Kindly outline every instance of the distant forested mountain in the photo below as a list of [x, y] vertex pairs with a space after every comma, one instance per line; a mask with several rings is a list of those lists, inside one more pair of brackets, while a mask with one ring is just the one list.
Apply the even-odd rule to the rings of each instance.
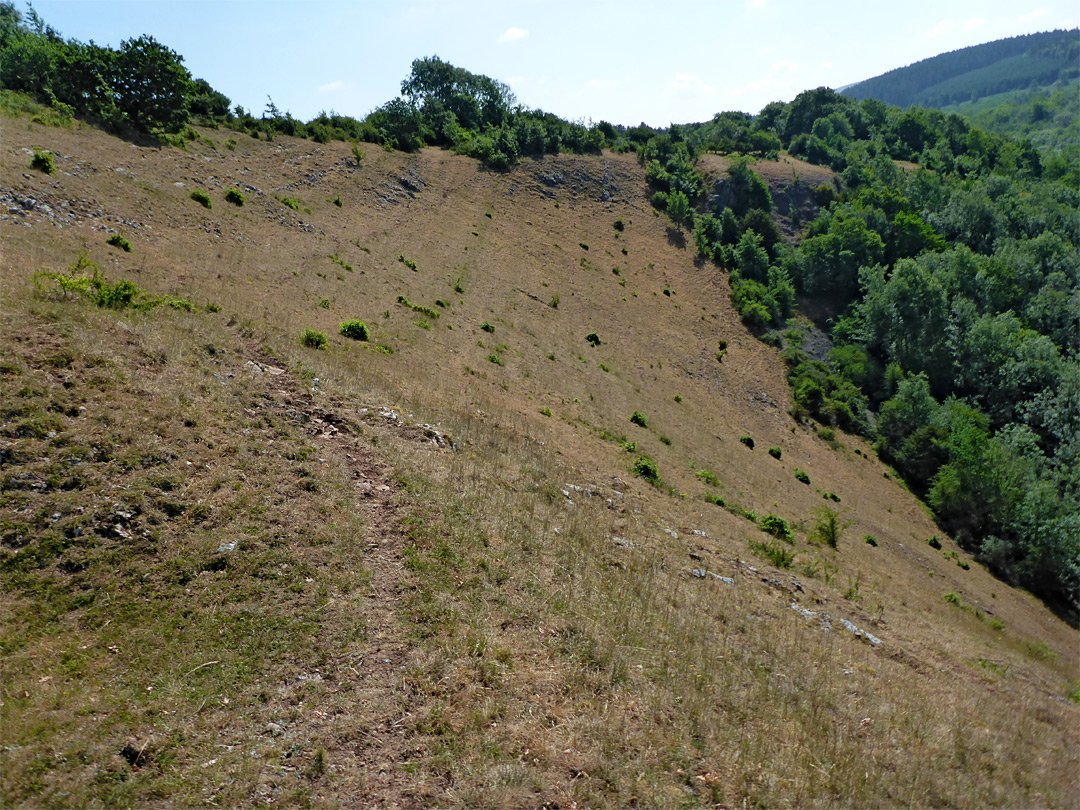
[[1071, 29], [1014, 37], [945, 53], [881, 75], [845, 88], [841, 93], [857, 100], [874, 98], [902, 108], [915, 105], [940, 108], [1010, 91], [1070, 83], [1080, 77], [1080, 30]]

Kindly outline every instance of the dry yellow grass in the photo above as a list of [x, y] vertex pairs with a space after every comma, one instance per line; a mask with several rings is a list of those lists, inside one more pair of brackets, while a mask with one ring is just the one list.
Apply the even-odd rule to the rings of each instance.
[[[186, 151], [138, 148], [89, 129], [58, 129], [4, 117], [0, 183], [23, 211], [2, 221], [3, 349], [3, 803], [7, 806], [274, 806], [665, 807], [706, 806], [1075, 806], [1078, 768], [1077, 635], [1033, 599], [928, 547], [935, 525], [857, 437], [842, 436], [839, 450], [790, 419], [781, 361], [740, 326], [720, 273], [696, 264], [682, 234], [647, 207], [643, 172], [632, 156], [546, 158], [500, 174], [435, 149], [408, 156], [371, 150], [358, 168], [347, 146], [279, 138], [269, 143], [209, 130]], [[66, 268], [82, 250], [114, 280], [194, 301], [201, 311], [112, 312], [33, 289], [33, 272]], [[836, 551], [806, 541], [824, 492], [836, 493], [846, 527]], [[734, 508], [785, 517], [796, 529], [793, 547], [771, 539]], [[751, 551], [751, 540], [795, 552], [792, 568], [780, 570]], [[49, 178], [29, 170], [26, 148], [51, 148], [59, 171]], [[633, 476], [630, 465], [642, 452], [656, 461], [663, 487]], [[337, 324], [358, 317], [372, 329], [368, 344], [339, 337]], [[327, 333], [328, 350], [302, 348], [296, 337], [307, 327]], [[133, 252], [107, 247], [108, 228], [122, 231]], [[189, 200], [194, 187], [211, 193], [211, 212]], [[234, 182], [245, 192], [241, 209], [223, 202]], [[881, 641], [876, 645], [844, 628], [843, 618]]]

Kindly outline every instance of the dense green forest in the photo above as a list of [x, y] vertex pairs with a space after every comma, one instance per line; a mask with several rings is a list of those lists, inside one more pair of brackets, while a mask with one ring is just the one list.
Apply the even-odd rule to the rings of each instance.
[[[1060, 609], [1076, 613], [1080, 571], [1080, 280], [1077, 165], [1068, 156], [971, 125], [958, 115], [920, 108], [903, 110], [871, 98], [859, 101], [822, 87], [765, 107], [759, 114], [721, 113], [708, 122], [657, 130], [576, 123], [520, 106], [506, 85], [432, 57], [416, 60], [400, 94], [362, 119], [324, 113], [305, 124], [270, 103], [258, 119], [188, 72], [181, 57], [148, 36], [125, 41], [117, 51], [62, 38], [31, 11], [25, 20], [11, 2], [0, 5], [0, 85], [49, 102], [62, 116], [78, 115], [117, 132], [183, 145], [188, 123], [230, 127], [268, 140], [281, 133], [325, 142], [335, 137], [409, 151], [433, 144], [475, 157], [495, 169], [505, 169], [525, 157], [561, 152], [635, 151], [643, 162], [655, 205], [692, 232], [695, 248], [716, 271], [730, 274], [733, 301], [749, 327], [785, 352], [796, 417], [864, 434], [934, 511], [941, 525], [999, 575], [1032, 590]], [[812, 190], [821, 212], [803, 230], [796, 245], [783, 242], [773, 219], [769, 187], [754, 171], [754, 160], [783, 151], [836, 170], [837, 183]], [[705, 149], [734, 154], [727, 205], [712, 209], [696, 159]], [[826, 357], [805, 352], [793, 316], [800, 301], [811, 304], [833, 345]]]
[[[797, 415], [874, 437], [879, 451], [933, 509], [942, 525], [998, 574], [1035, 591], [1060, 607], [1075, 610], [1080, 573], [1080, 234], [1077, 169], [1058, 156], [972, 126], [957, 116], [919, 108], [901, 110], [872, 99], [859, 102], [821, 87], [801, 95], [789, 104], [769, 104], [749, 127], [778, 138], [789, 152], [838, 170], [842, 183], [816, 190], [824, 206], [797, 246], [779, 242], [767, 216], [771, 205], [767, 188], [744, 159], [732, 168], [733, 204], [719, 211], [701, 210], [692, 155], [713, 137], [714, 124], [682, 128], [648, 142], [642, 152], [651, 174], [673, 219], [691, 223], [698, 251], [730, 272], [734, 301], [749, 326], [785, 352]], [[834, 343], [827, 357], [812, 357], [801, 349], [801, 330], [786, 327], [798, 297], [829, 314], [820, 321]]]
[[1048, 86], [1059, 82], [1067, 85], [1080, 77], [1080, 32], [1075, 29], [1014, 37], [945, 53], [855, 84], [843, 89], [843, 94], [857, 100], [874, 98], [899, 107], [918, 105], [938, 108], [1032, 86]]

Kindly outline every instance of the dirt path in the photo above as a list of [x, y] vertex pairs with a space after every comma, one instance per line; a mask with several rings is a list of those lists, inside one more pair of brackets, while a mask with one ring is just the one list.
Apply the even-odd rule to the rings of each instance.
[[[276, 405], [295, 412], [313, 438], [321, 460], [345, 472], [353, 484], [353, 503], [364, 534], [355, 540], [363, 547], [364, 568], [371, 575], [358, 599], [335, 598], [325, 607], [324, 622], [332, 634], [350, 627], [345, 649], [336, 649], [318, 677], [326, 680], [330, 696], [304, 714], [300, 733], [325, 750], [326, 792], [317, 791], [318, 798], [349, 802], [347, 806], [364, 807], [409, 808], [429, 805], [435, 787], [409, 775], [409, 763], [424, 755], [423, 733], [417, 734], [417, 718], [425, 716], [427, 698], [408, 689], [406, 672], [417, 648], [409, 641], [403, 619], [405, 595], [415, 587], [404, 563], [406, 546], [402, 494], [392, 468], [381, 456], [359, 419], [372, 413], [349, 412], [321, 402], [318, 395], [304, 390], [308, 385], [254, 350], [248, 349], [249, 363], [257, 373], [274, 374]], [[272, 776], [264, 775], [256, 787], [256, 801], [273, 801], [277, 786]], [[376, 414], [381, 424], [412, 439], [416, 429], [399, 420]], [[294, 700], [311, 679], [300, 679], [283, 689], [282, 698]]]

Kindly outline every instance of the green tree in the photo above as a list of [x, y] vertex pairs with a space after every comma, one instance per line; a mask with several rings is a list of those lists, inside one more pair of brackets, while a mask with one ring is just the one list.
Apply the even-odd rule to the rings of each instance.
[[156, 41], [152, 36], [144, 36], [123, 41], [112, 65], [111, 84], [118, 109], [124, 114], [136, 130], [147, 133], [157, 129], [175, 133], [188, 119], [188, 95], [191, 89], [191, 77], [177, 53]]

